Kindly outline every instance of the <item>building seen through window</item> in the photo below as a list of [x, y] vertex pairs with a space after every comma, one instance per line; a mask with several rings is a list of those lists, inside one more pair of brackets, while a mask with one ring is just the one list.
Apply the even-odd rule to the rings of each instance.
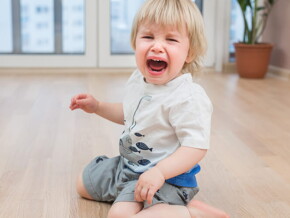
[[[85, 12], [84, 8], [85, 4], [85, 0], [0, 0], [0, 53], [5, 54], [85, 54]], [[133, 54], [130, 44], [130, 35], [132, 23], [135, 14], [145, 0], [110, 0], [110, 51], [112, 55], [129, 54]], [[243, 23], [239, 6], [236, 0], [231, 0], [231, 13], [230, 38], [229, 51], [231, 60], [234, 60], [234, 48], [233, 43], [242, 40], [243, 30]], [[203, 0], [194, 0], [202, 12]]]
[[[84, 53], [84, 30], [85, 26], [84, 21], [84, 0], [64, 0], [60, 1], [50, 0], [24, 0], [14, 1], [19, 3], [12, 6], [12, 0], [0, 0], [0, 33], [1, 37], [0, 48], [0, 53], [50, 53]], [[60, 5], [54, 6], [55, 2], [60, 2]], [[55, 10], [56, 8], [60, 8], [60, 10]], [[3, 39], [2, 36], [6, 36]]]

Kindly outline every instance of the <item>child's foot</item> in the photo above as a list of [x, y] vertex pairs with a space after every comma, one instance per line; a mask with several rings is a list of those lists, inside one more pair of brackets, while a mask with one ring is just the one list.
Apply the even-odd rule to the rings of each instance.
[[191, 218], [229, 218], [230, 216], [223, 211], [219, 209], [215, 208], [200, 201], [194, 200], [193, 200], [188, 203], [187, 207], [191, 216]]

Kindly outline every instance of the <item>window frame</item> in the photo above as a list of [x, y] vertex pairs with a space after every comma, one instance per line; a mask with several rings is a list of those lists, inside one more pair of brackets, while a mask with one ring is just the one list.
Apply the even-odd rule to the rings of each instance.
[[[134, 55], [111, 55], [110, 42], [110, 0], [85, 0], [85, 54], [79, 54], [23, 54], [19, 55], [15, 54], [0, 54], [0, 67], [4, 68], [13, 67], [17, 68], [22, 67], [32, 68], [34, 67], [57, 68], [89, 68], [129, 68], [136, 67]], [[228, 49], [229, 39], [227, 32], [229, 32], [229, 20], [228, 15], [230, 11], [230, 0], [221, 0], [223, 4], [217, 3], [217, 0], [203, 0], [203, 12], [205, 27], [205, 31], [208, 43], [208, 50], [204, 62], [204, 66], [214, 68], [218, 71], [221, 71], [224, 63], [228, 61], [229, 54]], [[224, 8], [220, 5], [225, 5], [228, 6]]]
[[99, 67], [105, 67], [103, 68], [112, 67], [136, 67], [134, 54], [111, 54], [111, 44], [110, 46], [111, 41], [111, 37], [110, 32], [111, 34], [110, 12], [110, 0], [102, 1], [103, 0], [99, 1], [99, 20], [102, 20], [102, 25], [99, 25], [99, 48], [98, 52], [99, 60]]
[[63, 67], [95, 67], [98, 65], [97, 48], [97, 24], [98, 18], [96, 13], [98, 6], [98, 2], [94, 0], [86, 0], [85, 3], [85, 50], [84, 54], [47, 54], [0, 54], [0, 67]]

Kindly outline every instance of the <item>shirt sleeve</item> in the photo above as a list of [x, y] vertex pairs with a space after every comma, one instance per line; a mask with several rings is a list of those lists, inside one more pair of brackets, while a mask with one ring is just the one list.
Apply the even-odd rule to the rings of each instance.
[[202, 149], [209, 149], [210, 145], [210, 134], [211, 124], [212, 106], [211, 102], [205, 93], [199, 93], [195, 95], [183, 100], [176, 104], [171, 107], [169, 115], [169, 120], [175, 131], [177, 137], [182, 147], [183, 146], [192, 147]]

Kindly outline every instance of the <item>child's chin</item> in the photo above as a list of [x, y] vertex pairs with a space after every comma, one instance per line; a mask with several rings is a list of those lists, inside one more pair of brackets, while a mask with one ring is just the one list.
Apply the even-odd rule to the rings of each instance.
[[166, 84], [166, 81], [163, 80], [159, 78], [160, 79], [154, 78], [156, 79], [152, 78], [146, 78], [146, 82], [151, 84], [158, 85], [162, 85]]

